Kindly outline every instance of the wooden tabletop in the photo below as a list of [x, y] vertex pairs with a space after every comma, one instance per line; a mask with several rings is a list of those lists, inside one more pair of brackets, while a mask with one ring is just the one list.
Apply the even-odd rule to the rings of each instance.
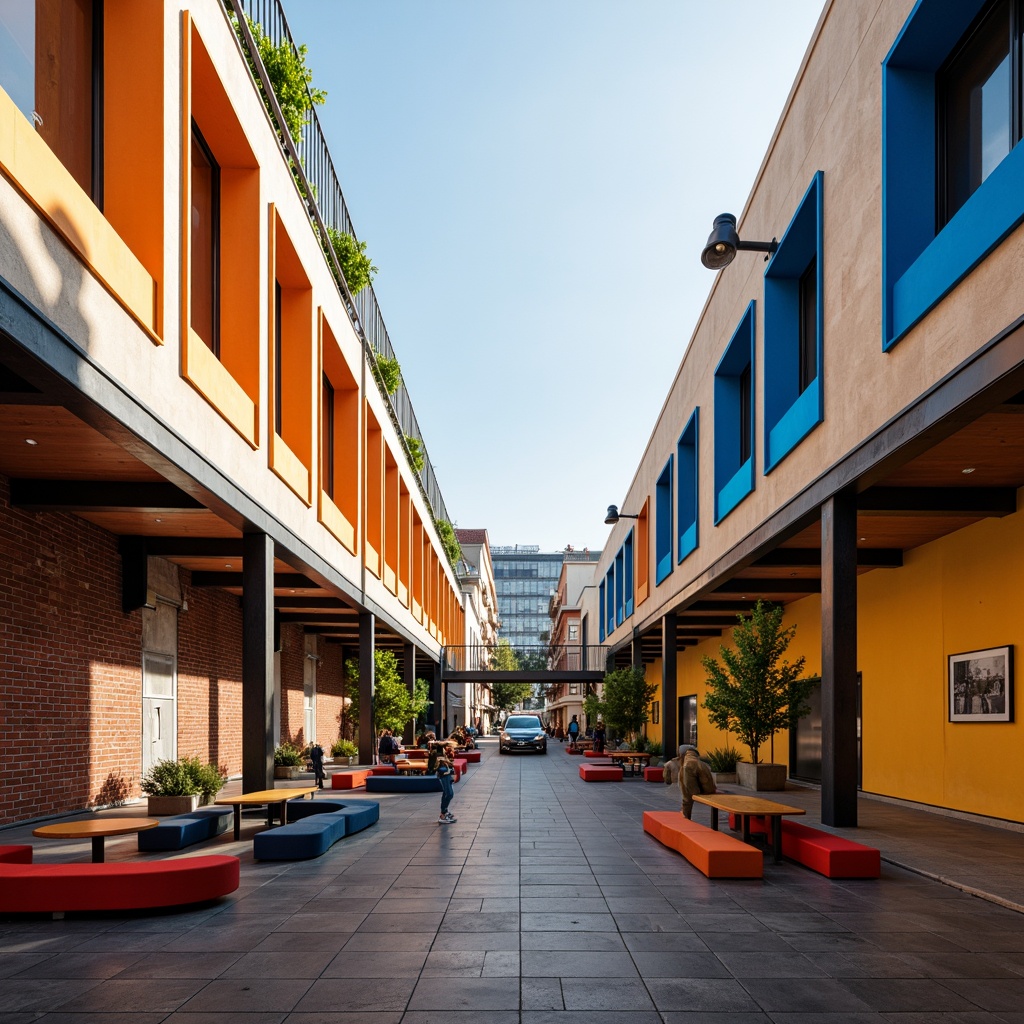
[[296, 796], [304, 796], [315, 792], [320, 788], [316, 785], [311, 786], [293, 787], [244, 793], [231, 797], [217, 798], [214, 803], [220, 805], [259, 805], [284, 802]]
[[614, 760], [615, 759], [651, 760], [651, 753], [631, 751], [609, 751], [604, 755]]
[[734, 814], [792, 815], [802, 815], [806, 813], [804, 809], [758, 797], [733, 794], [702, 794], [693, 796], [694, 801]]
[[59, 823], [41, 826], [33, 830], [33, 836], [44, 838], [92, 838], [130, 834], [156, 827], [160, 821], [156, 819], [133, 817], [111, 817]]

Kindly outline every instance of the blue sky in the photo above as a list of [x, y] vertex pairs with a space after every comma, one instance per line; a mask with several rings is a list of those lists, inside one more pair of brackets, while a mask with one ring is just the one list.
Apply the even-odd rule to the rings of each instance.
[[329, 93], [320, 115], [357, 232], [379, 269], [375, 289], [450, 515], [459, 527], [487, 528], [492, 544], [539, 544], [544, 551], [605, 544], [604, 507], [623, 501], [713, 279], [698, 259], [716, 213], [741, 212], [823, 6], [823, 0], [422, 0], [284, 0], [295, 40], [307, 44], [315, 84]]

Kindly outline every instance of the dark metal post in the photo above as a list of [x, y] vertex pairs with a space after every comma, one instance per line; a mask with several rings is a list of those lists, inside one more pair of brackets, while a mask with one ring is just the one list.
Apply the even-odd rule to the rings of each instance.
[[856, 496], [851, 489], [831, 497], [821, 506], [821, 565], [822, 686], [821, 695], [822, 729], [822, 768], [821, 819], [824, 824], [838, 827], [857, 826], [857, 665]]
[[663, 755], [666, 759], [676, 756], [679, 741], [677, 718], [678, 703], [677, 692], [677, 614], [669, 613], [662, 618], [662, 721]]
[[634, 630], [633, 636], [631, 642], [631, 656], [633, 668], [642, 672], [643, 670], [642, 645], [639, 630]]
[[243, 542], [242, 600], [243, 628], [242, 673], [243, 685], [242, 717], [243, 733], [243, 792], [259, 791], [273, 788], [273, 755], [274, 749], [273, 722], [274, 676], [273, 645], [273, 596], [274, 542], [266, 533], [244, 533]]
[[430, 713], [434, 728], [441, 738], [443, 718], [442, 695], [442, 667], [440, 662], [433, 664], [433, 670], [430, 689], [431, 708]]
[[364, 612], [359, 614], [359, 700], [360, 716], [358, 732], [359, 764], [372, 764], [376, 750], [376, 738], [374, 734], [374, 724], [375, 665], [374, 661], [375, 619], [374, 613]]
[[[410, 695], [413, 696], [415, 691], [416, 671], [416, 645], [407, 642], [404, 646], [404, 677], [406, 686]], [[411, 721], [406, 724], [403, 734], [403, 744], [410, 745], [415, 741], [415, 723]]]

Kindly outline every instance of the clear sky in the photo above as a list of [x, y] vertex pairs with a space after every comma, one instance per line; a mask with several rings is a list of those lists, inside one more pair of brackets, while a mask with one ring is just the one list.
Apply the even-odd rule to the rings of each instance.
[[487, 528], [492, 544], [539, 544], [544, 551], [603, 547], [610, 529], [602, 524], [606, 505], [622, 503], [714, 278], [698, 260], [716, 213], [741, 213], [825, 0], [284, 0], [295, 41], [307, 44], [314, 85], [329, 92], [320, 115], [356, 230], [379, 269], [374, 286], [450, 516], [459, 527]]

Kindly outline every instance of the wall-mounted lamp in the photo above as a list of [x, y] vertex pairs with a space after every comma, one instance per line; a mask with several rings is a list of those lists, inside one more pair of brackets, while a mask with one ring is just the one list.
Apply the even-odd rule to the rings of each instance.
[[708, 269], [719, 270], [729, 265], [738, 250], [758, 251], [766, 253], [765, 260], [778, 249], [778, 241], [773, 238], [771, 242], [745, 242], [740, 240], [736, 228], [736, 217], [731, 214], [720, 214], [715, 218], [713, 229], [701, 254], [701, 262]]
[[607, 512], [604, 522], [607, 525], [614, 525], [622, 518], [639, 519], [639, 515], [620, 513], [616, 505], [608, 505]]

